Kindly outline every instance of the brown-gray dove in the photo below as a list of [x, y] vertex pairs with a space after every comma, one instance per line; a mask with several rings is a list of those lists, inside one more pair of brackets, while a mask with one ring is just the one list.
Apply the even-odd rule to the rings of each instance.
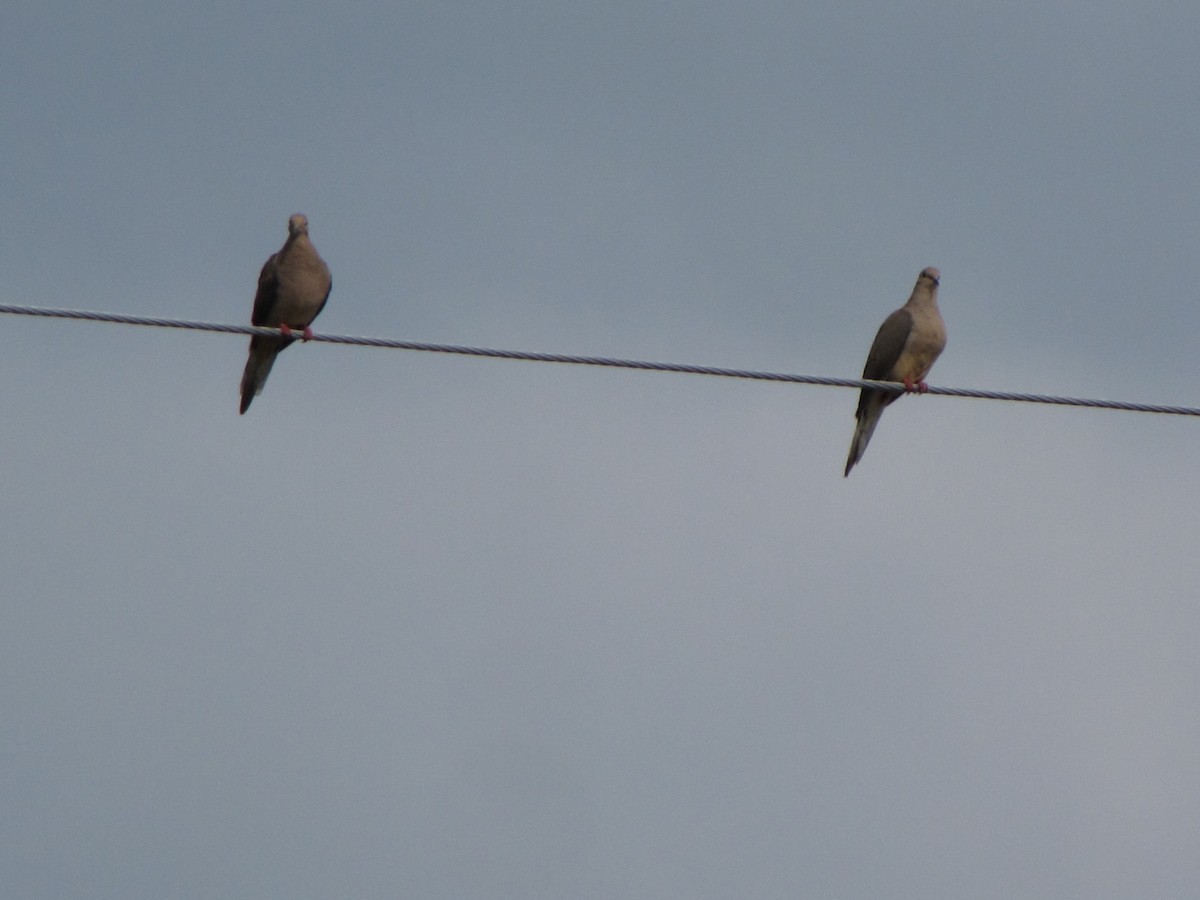
[[[937, 291], [940, 280], [940, 271], [931, 267], [921, 271], [908, 302], [888, 316], [878, 331], [863, 370], [863, 379], [904, 383], [905, 392], [924, 392], [929, 389], [924, 380], [946, 343], [946, 329], [937, 304]], [[862, 388], [856, 412], [857, 422], [845, 469], [846, 477], [863, 455], [884, 409], [899, 397], [899, 393]]]
[[302, 329], [304, 340], [312, 339], [311, 324], [324, 307], [331, 289], [331, 276], [329, 268], [316, 251], [308, 235], [308, 220], [303, 214], [294, 214], [288, 220], [288, 237], [280, 250], [266, 261], [260, 273], [251, 319], [252, 325], [278, 328], [282, 334], [267, 336], [255, 335], [251, 337], [248, 360], [242, 377], [240, 413], [244, 414], [255, 396], [261, 393], [277, 355], [294, 341], [291, 329]]

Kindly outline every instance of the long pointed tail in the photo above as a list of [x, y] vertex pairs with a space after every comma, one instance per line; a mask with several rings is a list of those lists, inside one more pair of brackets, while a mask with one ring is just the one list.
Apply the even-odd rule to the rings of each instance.
[[286, 339], [254, 335], [251, 339], [248, 359], [244, 371], [241, 383], [241, 395], [240, 414], [245, 414], [254, 397], [261, 393], [278, 353], [287, 347], [292, 341]]
[[857, 412], [857, 422], [850, 448], [844, 473], [844, 477], [848, 476], [852, 468], [860, 461], [864, 454], [889, 398], [875, 393], [862, 399]]

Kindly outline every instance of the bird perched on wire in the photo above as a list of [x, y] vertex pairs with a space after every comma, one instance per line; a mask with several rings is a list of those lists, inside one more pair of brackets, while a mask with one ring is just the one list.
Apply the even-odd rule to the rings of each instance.
[[[862, 375], [863, 379], [904, 383], [905, 392], [924, 392], [929, 389], [924, 380], [946, 343], [945, 325], [937, 305], [937, 292], [940, 281], [940, 271], [931, 267], [921, 271], [908, 302], [888, 316], [880, 328], [871, 347]], [[884, 409], [899, 397], [900, 393], [862, 388], [856, 412], [857, 421], [844, 473], [846, 477], [863, 455]]]
[[266, 261], [260, 273], [251, 319], [252, 325], [279, 328], [280, 336], [253, 335], [250, 342], [249, 355], [242, 378], [240, 413], [246, 412], [255, 396], [260, 394], [277, 355], [294, 341], [292, 329], [302, 329], [303, 340], [312, 339], [311, 324], [324, 307], [331, 289], [331, 276], [329, 268], [317, 252], [308, 235], [308, 220], [303, 214], [294, 214], [288, 220], [288, 236], [281, 249]]

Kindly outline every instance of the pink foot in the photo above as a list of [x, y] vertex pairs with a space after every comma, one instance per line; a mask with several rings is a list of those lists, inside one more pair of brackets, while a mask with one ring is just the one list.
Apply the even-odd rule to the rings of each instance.
[[310, 326], [306, 326], [303, 330], [303, 341], [308, 341], [312, 340], [313, 336], [313, 332]]
[[928, 384], [924, 381], [915, 382], [910, 378], [907, 377], [903, 379], [904, 388], [906, 392], [911, 393], [915, 392], [920, 393], [926, 393], [928, 390]]
[[292, 337], [293, 333], [291, 328], [285, 323], [281, 323], [278, 327], [281, 334], [285, 337]]

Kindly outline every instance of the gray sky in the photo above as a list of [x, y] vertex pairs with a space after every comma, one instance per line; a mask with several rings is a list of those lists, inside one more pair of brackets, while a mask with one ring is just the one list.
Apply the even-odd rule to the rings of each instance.
[[[0, 321], [0, 684], [0, 879], [19, 897], [860, 897], [1184, 897], [1200, 880], [1200, 637], [1196, 422], [1164, 417], [938, 398], [907, 398], [888, 410], [861, 465], [842, 479], [856, 396], [850, 391], [310, 345], [287, 350], [248, 415], [236, 415], [245, 338], [5, 317]], [[281, 4], [10, 3], [0, 18], [1, 301], [247, 323], [258, 270], [300, 210], [335, 279], [318, 331], [856, 376], [876, 329], [927, 265], [939, 266], [950, 339], [932, 384], [1194, 404], [1200, 125], [1195, 3], [503, 3], [300, 3]]]

